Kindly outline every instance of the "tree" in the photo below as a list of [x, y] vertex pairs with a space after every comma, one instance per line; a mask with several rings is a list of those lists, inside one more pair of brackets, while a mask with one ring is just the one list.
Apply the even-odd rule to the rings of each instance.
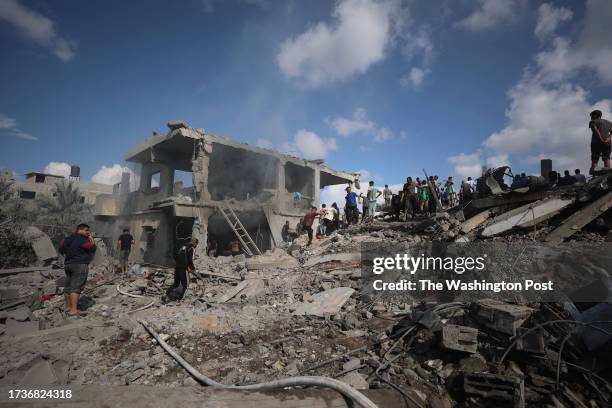
[[81, 193], [77, 186], [72, 182], [57, 182], [53, 191], [54, 197], [43, 196], [37, 200], [41, 213], [40, 220], [44, 231], [50, 236], [52, 240], [59, 239], [68, 233], [72, 232], [75, 226], [81, 223], [90, 223], [93, 219], [93, 206], [84, 203]]

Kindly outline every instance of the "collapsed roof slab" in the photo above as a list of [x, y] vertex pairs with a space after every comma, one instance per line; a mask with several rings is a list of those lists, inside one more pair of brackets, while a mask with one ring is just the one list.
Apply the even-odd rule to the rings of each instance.
[[549, 198], [525, 205], [502, 214], [495, 218], [492, 224], [486, 227], [482, 232], [482, 236], [487, 237], [493, 236], [505, 232], [514, 228], [527, 228], [552, 217], [574, 202], [570, 199], [553, 198]]
[[598, 199], [580, 210], [574, 213], [562, 223], [559, 227], [554, 230], [546, 237], [545, 241], [552, 243], [559, 243], [568, 238], [580, 230], [589, 223], [612, 207], [612, 192], [609, 192]]
[[307, 160], [273, 150], [259, 147], [236, 141], [226, 137], [209, 134], [202, 129], [196, 129], [189, 127], [175, 127], [165, 135], [157, 133], [129, 151], [126, 157], [126, 161], [141, 163], [153, 162], [157, 160], [168, 160], [177, 165], [176, 170], [191, 171], [191, 159], [194, 147], [194, 140], [204, 139], [213, 144], [218, 144], [248, 151], [258, 154], [275, 157], [294, 164], [321, 169], [321, 187], [334, 184], [342, 184], [359, 178], [359, 173], [335, 170], [323, 165], [320, 160]]

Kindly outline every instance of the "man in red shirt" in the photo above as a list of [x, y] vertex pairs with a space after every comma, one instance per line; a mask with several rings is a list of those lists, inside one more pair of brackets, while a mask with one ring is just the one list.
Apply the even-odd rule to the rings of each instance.
[[307, 212], [303, 218], [303, 220], [302, 224], [304, 228], [307, 232], [309, 238], [307, 246], [310, 246], [313, 238], [313, 231], [312, 226], [314, 222], [315, 219], [319, 214], [316, 207], [312, 206], [308, 212]]

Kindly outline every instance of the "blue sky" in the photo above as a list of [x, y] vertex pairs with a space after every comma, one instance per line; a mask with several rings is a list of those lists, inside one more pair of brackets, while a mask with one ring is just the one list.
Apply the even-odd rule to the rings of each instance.
[[248, 143], [285, 150], [309, 158], [325, 158], [327, 165], [344, 170], [361, 170], [379, 183], [399, 184], [408, 175], [420, 175], [423, 167], [442, 177], [476, 175], [481, 165], [511, 164], [516, 171], [538, 172], [540, 157], [550, 157], [557, 168], [588, 167], [588, 111], [597, 106], [609, 117], [612, 79], [612, 45], [609, 40], [612, 3], [604, 0], [539, 2], [526, 0], [422, 1], [394, 0], [280, 1], [270, 0], [189, 0], [174, 2], [0, 0], [0, 167], [22, 174], [31, 170], [65, 171], [65, 163], [81, 165], [83, 178], [109, 183], [118, 182], [126, 151], [156, 131], [165, 131], [167, 120], [180, 119], [215, 134], [226, 135]]

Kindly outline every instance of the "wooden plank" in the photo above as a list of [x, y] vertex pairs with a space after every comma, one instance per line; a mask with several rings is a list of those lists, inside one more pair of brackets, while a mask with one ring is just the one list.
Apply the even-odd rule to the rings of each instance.
[[599, 216], [612, 207], [612, 192], [609, 192], [598, 199], [570, 216], [560, 226], [554, 230], [546, 237], [545, 242], [558, 243], [571, 236]]

